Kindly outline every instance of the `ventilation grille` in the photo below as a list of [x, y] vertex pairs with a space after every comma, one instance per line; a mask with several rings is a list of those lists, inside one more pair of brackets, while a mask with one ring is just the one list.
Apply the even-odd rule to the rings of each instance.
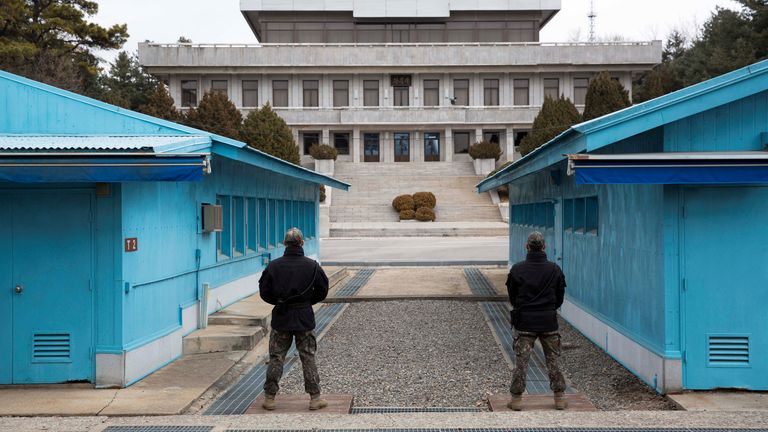
[[710, 335], [708, 339], [708, 361], [711, 366], [732, 367], [745, 366], [749, 365], [750, 358], [749, 336], [717, 335]]
[[46, 334], [34, 334], [33, 351], [33, 361], [45, 363], [48, 362], [69, 362], [71, 358], [71, 340], [69, 333], [50, 333]]

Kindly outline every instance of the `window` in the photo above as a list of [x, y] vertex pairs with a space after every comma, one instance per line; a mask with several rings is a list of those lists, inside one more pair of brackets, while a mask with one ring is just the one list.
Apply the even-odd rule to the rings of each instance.
[[529, 79], [513, 79], [514, 91], [514, 105], [521, 106], [529, 106]]
[[533, 21], [513, 21], [507, 23], [508, 31], [508, 41], [513, 42], [531, 42], [536, 40], [536, 34], [535, 29], [536, 23]]
[[394, 106], [409, 106], [409, 87], [394, 87], [393, 91], [394, 101]]
[[246, 225], [245, 229], [246, 235], [246, 252], [251, 253], [258, 250], [259, 247], [258, 242], [258, 219], [257, 200], [254, 198], [246, 198], [245, 215], [245, 221]]
[[470, 42], [475, 41], [475, 22], [471, 21], [467, 22], [455, 21], [447, 22], [447, 33], [446, 31], [447, 42]]
[[579, 105], [584, 105], [586, 101], [586, 96], [589, 85], [589, 78], [574, 78], [574, 104]]
[[271, 22], [267, 24], [267, 29], [265, 42], [272, 43], [294, 43], [294, 23], [289, 23]]
[[424, 80], [424, 106], [439, 106], [439, 80]]
[[223, 230], [217, 233], [217, 250], [219, 259], [225, 259], [231, 256], [232, 252], [232, 222], [231, 199], [227, 196], [219, 196], [216, 201], [218, 205], [222, 205]]
[[288, 80], [272, 80], [273, 94], [273, 99], [272, 103], [274, 107], [286, 107], [289, 105], [289, 101]]
[[195, 107], [197, 104], [197, 93], [198, 89], [196, 80], [182, 80], [181, 83], [181, 103], [182, 107]]
[[245, 254], [245, 228], [246, 224], [245, 219], [245, 214], [244, 199], [241, 197], [232, 197], [233, 204], [232, 219], [232, 230], [234, 237], [233, 244], [234, 248], [234, 252], [233, 256], [240, 256]]
[[326, 23], [326, 36], [328, 43], [354, 43], [354, 23], [344, 23], [340, 22], [338, 23]]
[[453, 104], [460, 106], [469, 106], [469, 79], [455, 79], [454, 82], [454, 99]]
[[524, 139], [529, 135], [530, 131], [522, 130], [520, 131], [515, 131], [514, 134], [514, 146], [516, 147], [520, 145], [523, 140]]
[[563, 227], [564, 231], [569, 232], [573, 231], [574, 211], [574, 199], [566, 199], [563, 203]]
[[228, 81], [226, 80], [212, 80], [211, 83], [211, 93], [218, 93], [228, 97]]
[[440, 133], [429, 133], [425, 132], [423, 136], [424, 136], [424, 161], [429, 162], [435, 162], [440, 161]]
[[394, 158], [395, 162], [410, 162], [410, 133], [395, 132], [394, 135]]
[[454, 132], [454, 153], [459, 154], [468, 154], [470, 143], [470, 132]]
[[258, 80], [242, 80], [242, 107], [259, 107], [258, 96]]
[[485, 106], [499, 106], [499, 79], [484, 79], [484, 102]]
[[305, 155], [310, 155], [310, 148], [314, 145], [318, 145], [319, 141], [320, 133], [303, 133], [303, 146]]
[[296, 36], [297, 43], [323, 43], [323, 23], [298, 22], [295, 24], [296, 28]]
[[438, 42], [444, 42], [445, 24], [418, 24], [417, 29], [418, 41], [423, 43]]
[[268, 204], [268, 200], [262, 198], [258, 200], [258, 233], [259, 247], [263, 249], [268, 249], [270, 246], [270, 218], [268, 217], [269, 211]]
[[365, 80], [363, 84], [364, 88], [364, 106], [379, 106], [379, 80]]
[[560, 95], [559, 82], [559, 78], [544, 78], [543, 81], [544, 95], [545, 99], [548, 97], [552, 99], [558, 99]]
[[333, 80], [333, 107], [344, 107], [349, 106], [349, 81], [345, 80]]
[[305, 205], [306, 216], [308, 221], [307, 226], [307, 230], [304, 235], [308, 238], [313, 238], [317, 236], [316, 229], [315, 209], [316, 209], [314, 202], [307, 202]]
[[483, 134], [483, 141], [490, 142], [488, 143], [500, 144], [500, 140], [501, 134], [499, 131], [484, 131]]
[[512, 216], [511, 223], [516, 225], [540, 229], [541, 230], [554, 229], [554, 203], [550, 201], [544, 202], [512, 205]]
[[505, 34], [506, 22], [489, 22], [478, 22], [479, 29], [478, 36], [478, 42], [501, 42], [505, 41]]
[[382, 24], [357, 24], [357, 37], [359, 43], [382, 43], [386, 42], [386, 26]]
[[283, 205], [281, 200], [273, 200], [271, 206], [273, 217], [273, 243], [276, 245], [281, 246], [284, 239], [283, 235], [284, 235], [283, 227], [284, 223]]
[[574, 221], [573, 232], [584, 233], [585, 227], [585, 198], [578, 198], [574, 200]]
[[303, 107], [319, 107], [319, 81], [315, 80], [303, 80]]
[[599, 211], [598, 206], [598, 199], [595, 195], [591, 197], [587, 197], [585, 205], [586, 209], [586, 220], [585, 227], [586, 233], [591, 234], [598, 234], [599, 219], [598, 215]]
[[392, 35], [392, 43], [407, 43], [411, 41], [410, 34], [410, 26], [407, 24], [394, 24], [391, 31]]
[[333, 133], [334, 146], [340, 155], [350, 155], [350, 133]]

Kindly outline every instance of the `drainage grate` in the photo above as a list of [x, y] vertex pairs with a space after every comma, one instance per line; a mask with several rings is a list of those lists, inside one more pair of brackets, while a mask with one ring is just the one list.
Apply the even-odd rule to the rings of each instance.
[[351, 409], [351, 414], [378, 414], [401, 413], [469, 413], [482, 412], [481, 408], [471, 407], [357, 407]]
[[[204, 415], [222, 415], [243, 414], [263, 392], [263, 387], [266, 380], [268, 364], [260, 364], [252, 369], [223, 394], [205, 411]], [[325, 330], [346, 305], [339, 303], [337, 304], [327, 304], [320, 308], [316, 314], [316, 333], [320, 334]], [[362, 287], [366, 284], [376, 270], [367, 268], [361, 270], [340, 289], [337, 295], [352, 296]], [[284, 365], [284, 375], [288, 373], [298, 361], [298, 353], [293, 346], [286, 356], [286, 361]]]
[[479, 269], [470, 267], [464, 269], [464, 275], [471, 290], [475, 295], [484, 296], [495, 296], [499, 295], [495, 288], [482, 273]]
[[340, 297], [349, 297], [353, 296], [368, 282], [375, 272], [375, 268], [363, 268], [356, 273], [346, 284], [335, 293], [335, 296]]
[[215, 426], [110, 426], [103, 430], [106, 432], [209, 432], [213, 430]]
[[[417, 428], [413, 429], [403, 428], [381, 429], [315, 429], [314, 432], [768, 432], [768, 429], [708, 429], [686, 428], [669, 429], [661, 428], [640, 428], [636, 427], [626, 428], [537, 428], [466, 428], [462, 429], [456, 428]], [[278, 430], [265, 429], [229, 429], [225, 432], [278, 432]], [[308, 430], [279, 430], [281, 432], [312, 432]]]

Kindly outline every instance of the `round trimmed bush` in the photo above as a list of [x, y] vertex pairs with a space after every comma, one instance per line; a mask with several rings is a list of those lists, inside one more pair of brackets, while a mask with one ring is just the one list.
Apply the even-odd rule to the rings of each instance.
[[400, 211], [399, 216], [400, 220], [412, 220], [416, 218], [416, 211], [415, 211], [411, 209], [407, 210], [404, 210]]
[[430, 192], [418, 192], [413, 195], [413, 199], [416, 210], [417, 209], [424, 207], [431, 209], [434, 209], [436, 205], [436, 198], [434, 194]]
[[397, 212], [401, 212], [405, 210], [415, 210], [415, 205], [414, 198], [410, 195], [400, 195], [393, 200], [392, 205]]
[[487, 141], [483, 141], [473, 144], [469, 149], [469, 154], [472, 159], [493, 159], [498, 161], [502, 153], [499, 143], [492, 143]]
[[326, 201], [326, 190], [325, 185], [321, 185], [319, 186], [320, 190], [320, 194], [319, 201], [322, 203]]
[[319, 160], [336, 160], [338, 155], [338, 151], [334, 147], [324, 144], [320, 145], [316, 144], [311, 146], [309, 150], [310, 154], [314, 159]]
[[436, 216], [433, 210], [426, 207], [422, 207], [417, 210], [415, 214], [415, 218], [419, 221], [426, 222], [431, 221], [435, 221]]

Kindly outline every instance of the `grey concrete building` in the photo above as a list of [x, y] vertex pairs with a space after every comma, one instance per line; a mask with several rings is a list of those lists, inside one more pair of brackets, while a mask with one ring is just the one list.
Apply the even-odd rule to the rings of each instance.
[[241, 12], [260, 43], [251, 44], [207, 45], [148, 43], [139, 44], [139, 60], [150, 72], [166, 79], [176, 104], [184, 109], [195, 105], [204, 91], [223, 91], [245, 113], [269, 101], [292, 128], [305, 163], [311, 163], [307, 148], [317, 142], [336, 146], [340, 153], [340, 161], [389, 163], [435, 161], [469, 161], [468, 146], [483, 139], [498, 142], [504, 153], [503, 160], [514, 160], [516, 146], [529, 131], [545, 97], [562, 94], [582, 106], [589, 81], [599, 71], [608, 71], [630, 91], [633, 76], [661, 62], [661, 42], [579, 43], [540, 43], [539, 32], [560, 9], [560, 0], [240, 0]]

